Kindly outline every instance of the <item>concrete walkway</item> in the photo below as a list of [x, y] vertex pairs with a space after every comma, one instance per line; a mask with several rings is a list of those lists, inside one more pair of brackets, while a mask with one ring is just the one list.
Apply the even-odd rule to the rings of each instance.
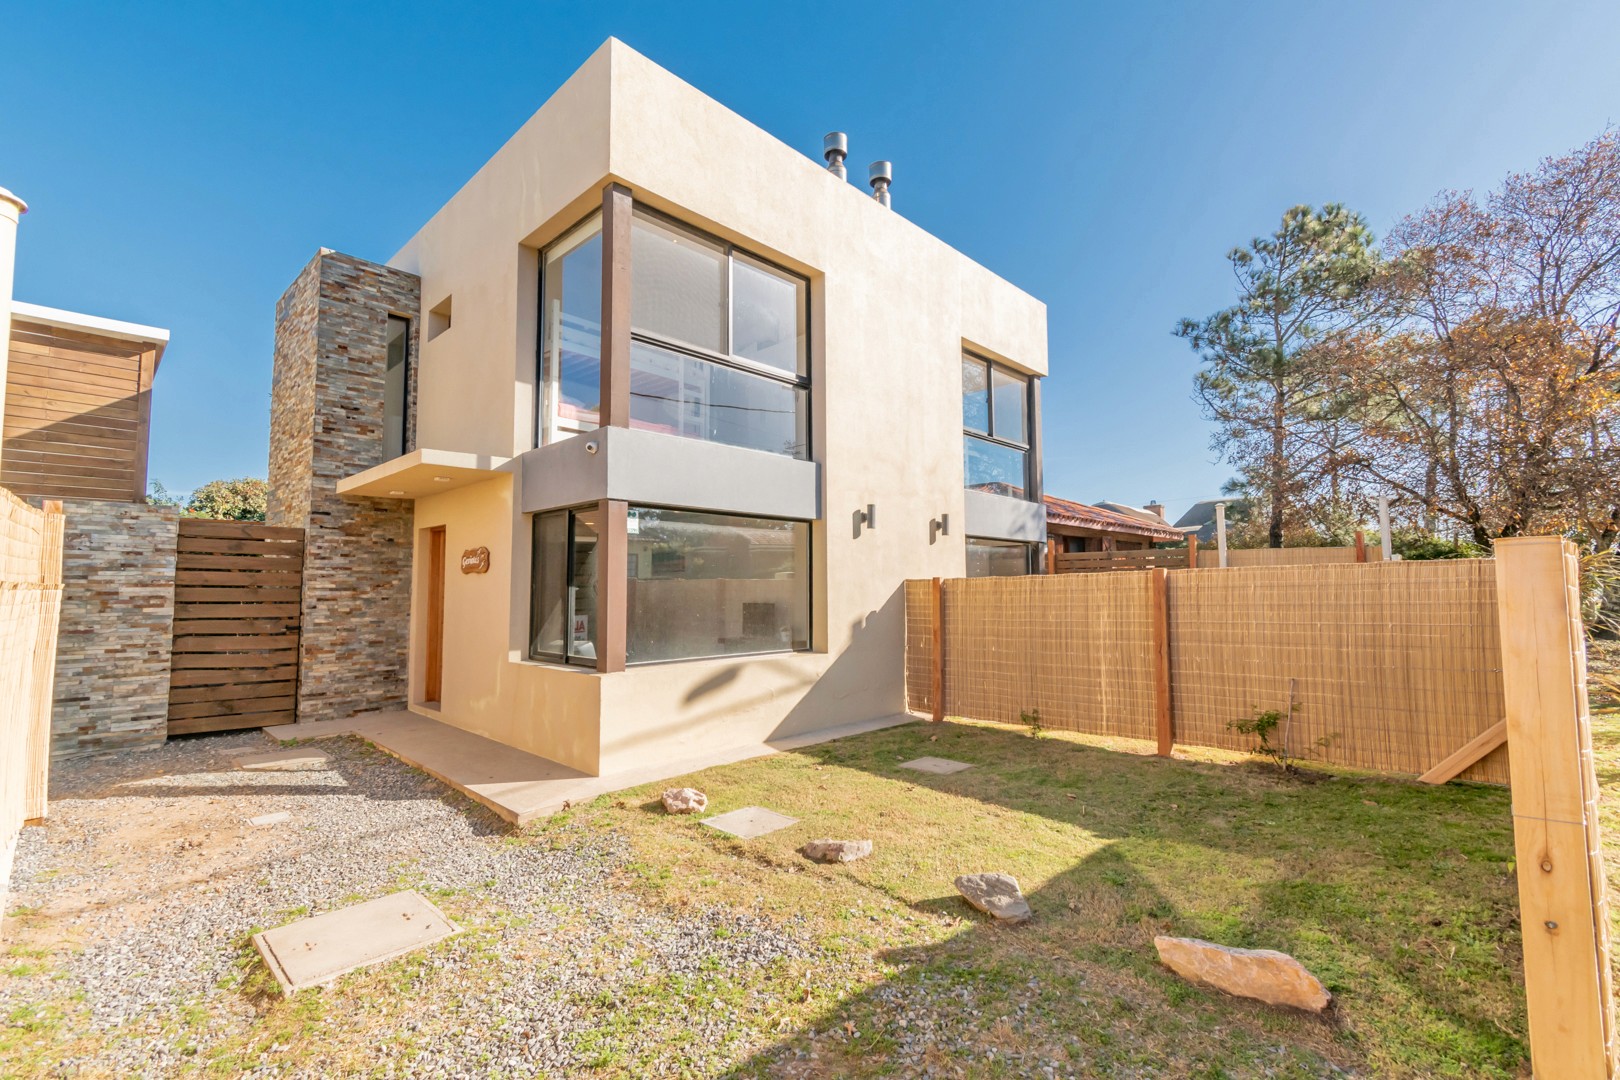
[[407, 710], [363, 714], [343, 720], [305, 722], [264, 729], [279, 740], [314, 739], [355, 734], [467, 795], [509, 822], [520, 826], [600, 795], [706, 769], [912, 722], [917, 717], [899, 714], [762, 743], [746, 744], [692, 758], [663, 761], [630, 771], [594, 776]]

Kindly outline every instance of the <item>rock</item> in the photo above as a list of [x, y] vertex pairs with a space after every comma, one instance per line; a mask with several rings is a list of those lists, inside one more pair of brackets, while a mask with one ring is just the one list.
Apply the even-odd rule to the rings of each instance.
[[803, 854], [811, 860], [823, 863], [847, 863], [870, 855], [873, 849], [872, 840], [846, 840], [818, 839], [807, 843], [802, 850]]
[[1154, 942], [1161, 962], [1177, 974], [1191, 981], [1207, 985], [1236, 996], [1253, 998], [1275, 1006], [1290, 1007], [1319, 1013], [1330, 1003], [1331, 995], [1317, 978], [1293, 957], [1279, 951], [1233, 948], [1196, 939], [1156, 936]]
[[960, 876], [955, 879], [955, 886], [972, 906], [989, 914], [999, 921], [1021, 923], [1029, 919], [1032, 913], [1015, 878], [1004, 873], [982, 873]]
[[665, 790], [662, 794], [662, 802], [667, 813], [674, 814], [687, 814], [700, 813], [706, 809], [708, 802], [707, 796], [702, 792], [690, 787]]

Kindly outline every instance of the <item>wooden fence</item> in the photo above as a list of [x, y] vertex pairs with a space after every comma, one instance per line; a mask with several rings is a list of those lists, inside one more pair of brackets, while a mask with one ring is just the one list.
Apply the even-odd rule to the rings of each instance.
[[1056, 573], [1092, 573], [1160, 568], [1169, 569], [1185, 569], [1188, 565], [1188, 548], [1165, 548], [1085, 552], [1057, 552], [1052, 555], [1052, 571]]
[[14, 842], [24, 822], [45, 817], [56, 642], [62, 591], [61, 567], [63, 523], [60, 503], [46, 502], [43, 511], [35, 509], [0, 487], [0, 907], [9, 881]]
[[[935, 680], [933, 583], [907, 582], [908, 701], [914, 710], [1011, 723], [1037, 709], [1044, 727], [1115, 736], [1239, 750], [1253, 749], [1254, 739], [1231, 730], [1229, 724], [1274, 709], [1286, 718], [1276, 736], [1297, 757], [1392, 773], [1423, 774], [1504, 720], [1493, 562], [1461, 561], [1289, 566], [1117, 574], [1070, 574], [943, 581], [940, 590], [940, 673]], [[1484, 756], [1466, 763], [1463, 778], [1506, 783], [1507, 765], [1499, 740], [1481, 745]]]
[[246, 522], [180, 519], [176, 547], [174, 630], [167, 729], [170, 735], [289, 724], [295, 722], [304, 530]]

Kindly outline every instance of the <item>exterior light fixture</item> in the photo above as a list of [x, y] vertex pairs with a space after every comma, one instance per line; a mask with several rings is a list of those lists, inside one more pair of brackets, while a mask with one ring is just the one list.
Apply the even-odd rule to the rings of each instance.
[[403, 496], [407, 493], [403, 490], [395, 489], [396, 490], [391, 490], [387, 493], [392, 496]]
[[448, 476], [434, 476], [433, 478], [434, 482], [442, 483], [446, 483], [450, 482], [452, 478]]
[[868, 504], [865, 510], [856, 512], [858, 521], [867, 528], [875, 528], [875, 504]]
[[584, 447], [586, 452], [593, 455], [598, 452], [598, 443], [594, 440], [585, 442]]

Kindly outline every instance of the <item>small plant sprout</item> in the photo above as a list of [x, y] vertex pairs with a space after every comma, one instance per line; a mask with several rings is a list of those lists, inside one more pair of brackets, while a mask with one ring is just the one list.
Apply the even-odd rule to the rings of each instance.
[[1038, 708], [1028, 710], [1021, 710], [1020, 715], [1021, 722], [1030, 729], [1031, 737], [1040, 738], [1043, 734], [1043, 729]]

